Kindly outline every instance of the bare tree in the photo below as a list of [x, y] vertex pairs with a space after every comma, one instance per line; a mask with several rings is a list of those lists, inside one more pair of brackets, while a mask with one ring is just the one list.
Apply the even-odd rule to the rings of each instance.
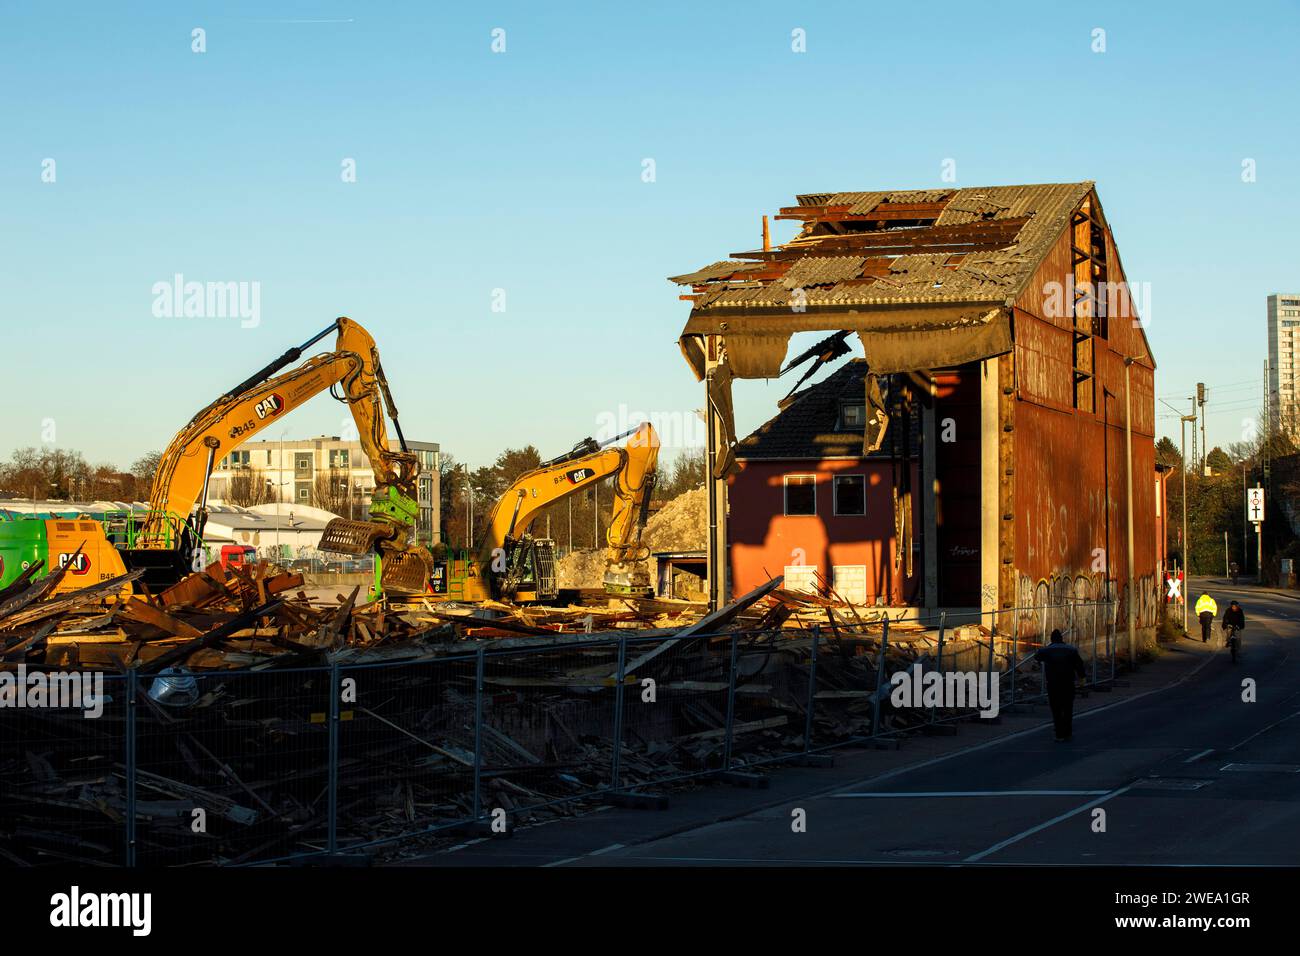
[[340, 516], [348, 516], [352, 502], [351, 487], [351, 474], [348, 469], [332, 468], [327, 470], [321, 470], [316, 473], [312, 488], [311, 499], [313, 505]]
[[161, 461], [161, 452], [153, 451], [136, 460], [130, 468], [130, 473], [134, 480], [134, 489], [131, 495], [133, 500], [146, 501], [150, 498], [153, 483]]
[[264, 472], [257, 469], [240, 469], [230, 478], [228, 488], [224, 497], [227, 503], [242, 507], [247, 507], [272, 502], [273, 494], [269, 481]]

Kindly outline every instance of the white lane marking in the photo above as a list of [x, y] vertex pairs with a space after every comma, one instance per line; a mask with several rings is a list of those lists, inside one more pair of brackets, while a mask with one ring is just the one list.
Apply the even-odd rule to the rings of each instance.
[[1006, 790], [958, 791], [892, 792], [855, 792], [834, 794], [832, 798], [931, 798], [976, 797], [1029, 796], [1092, 796], [1110, 793], [1110, 790], [1093, 789], [1091, 790]]
[[1084, 804], [999, 842], [980, 852], [967, 857], [963, 862], [970, 863], [976, 862], [1032, 835], [1042, 831], [1064, 820], [1093, 808], [1108, 800], [1127, 792], [1134, 785], [1130, 785], [1108, 792], [1094, 800]]
[[591, 852], [587, 856], [597, 856], [618, 850], [624, 848], [625, 845], [620, 843], [616, 843]]
[[[930, 767], [949, 760], [1001, 745], [1028, 735], [1040, 733], [1052, 725], [1049, 720], [1017, 732], [996, 737], [981, 744], [956, 750], [927, 760], [912, 764], [839, 788], [832, 788], [832, 794], [847, 791], [851, 788], [880, 783], [895, 777]], [[1170, 690], [1185, 683], [1194, 677], [1217, 657], [1207, 653], [1202, 662], [1181, 678], [1164, 686], [1151, 689], [1129, 697], [1125, 697], [1108, 704], [1075, 713], [1074, 720], [1078, 721], [1117, 707], [1123, 706], [1152, 695]], [[825, 794], [812, 794], [803, 799], [820, 797]]]
[[543, 868], [555, 867], [562, 866], [566, 864], [578, 861], [582, 857], [570, 857], [543, 864]]
[[[654, 863], [744, 864], [831, 866], [841, 865], [846, 866], [950, 868], [964, 866], [964, 862], [947, 860], [849, 859], [811, 859], [767, 857], [763, 858], [669, 856], [643, 856], [633, 858], [639, 868]], [[1081, 863], [1072, 861], [1059, 863], [1049, 862], [1033, 864], [1034, 868], [1086, 868], [1091, 867], [1124, 868], [1151, 867], [1147, 862], [1123, 862]], [[1160, 868], [1241, 868], [1239, 863], [1175, 863], [1161, 861]], [[1251, 864], [1263, 868], [1294, 868], [1293, 862]], [[1022, 867], [1023, 864], [989, 862], [980, 865], [986, 867]]]
[[1214, 748], [1208, 748], [1182, 761], [1187, 764], [1192, 763], [1209, 754], [1213, 753]]
[[1239, 743], [1230, 748], [1230, 751], [1234, 751], [1240, 748], [1250, 741], [1285, 722], [1290, 720], [1300, 715], [1300, 711], [1298, 711], [1268, 725], [1244, 739]]

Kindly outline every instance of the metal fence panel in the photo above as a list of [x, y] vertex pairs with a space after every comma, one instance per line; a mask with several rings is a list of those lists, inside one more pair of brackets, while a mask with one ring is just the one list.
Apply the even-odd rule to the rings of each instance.
[[95, 865], [121, 865], [128, 861], [125, 821], [128, 802], [126, 766], [126, 678], [98, 673], [102, 708], [93, 703], [95, 672], [75, 672], [81, 681], [90, 676], [89, 700], [73, 695], [90, 707], [49, 706], [54, 697], [34, 698], [30, 691], [41, 682], [49, 690], [52, 680], [61, 681], [75, 673], [43, 668], [24, 669], [7, 673], [15, 678], [14, 690], [24, 693], [24, 706], [18, 708], [16, 695], [0, 712], [0, 861], [16, 865], [82, 864]]
[[327, 668], [247, 671], [219, 671], [139, 676], [135, 722], [137, 862], [148, 866], [202, 863], [236, 865], [325, 850], [328, 830], [329, 729], [330, 691]]

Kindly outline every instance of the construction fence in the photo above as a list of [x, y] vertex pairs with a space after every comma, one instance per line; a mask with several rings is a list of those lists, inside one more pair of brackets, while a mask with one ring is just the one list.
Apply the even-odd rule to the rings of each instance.
[[[411, 856], [428, 852], [467, 832], [487, 834], [545, 818], [577, 814], [599, 802], [650, 800], [712, 776], [757, 774], [764, 767], [870, 741], [927, 732], [927, 728], [1042, 699], [1046, 690], [1032, 658], [1040, 635], [1000, 634], [993, 624], [1005, 610], [950, 625], [948, 616], [783, 630], [640, 635], [636, 631], [450, 644], [419, 657], [362, 663], [340, 659], [328, 666], [103, 675], [97, 714], [35, 705], [0, 712], [0, 859], [20, 864], [239, 865], [318, 861], [340, 855]], [[1055, 622], [1084, 659], [1090, 686], [1106, 686], [1116, 669], [1116, 607], [1111, 601], [1012, 609]]]

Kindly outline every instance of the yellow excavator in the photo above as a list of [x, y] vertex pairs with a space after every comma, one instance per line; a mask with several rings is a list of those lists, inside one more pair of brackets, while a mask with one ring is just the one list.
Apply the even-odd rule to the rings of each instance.
[[[614, 475], [615, 504], [607, 532], [605, 591], [615, 594], [647, 596], [654, 592], [639, 562], [649, 554], [640, 543], [655, 478], [660, 441], [653, 427], [647, 423], [601, 444], [588, 437], [566, 453], [517, 478], [493, 506], [476, 553], [463, 561], [439, 562], [432, 573], [435, 599], [471, 602], [497, 598], [522, 603], [552, 600], [557, 596], [553, 540], [532, 537], [528, 529], [545, 508]], [[614, 442], [628, 438], [624, 447], [614, 447]]]
[[[161, 457], [144, 522], [121, 551], [127, 567], [145, 569], [144, 581], [153, 588], [164, 586], [191, 571], [202, 569], [203, 553], [199, 545], [205, 523], [209, 481], [215, 464], [278, 418], [326, 390], [350, 407], [363, 449], [374, 471], [375, 485], [367, 522], [337, 518], [328, 523], [320, 543], [321, 550], [354, 555], [376, 554], [376, 582], [378, 592], [419, 593], [427, 590], [432, 564], [431, 554], [412, 540], [418, 505], [416, 480], [419, 472], [418, 456], [408, 451], [373, 337], [358, 324], [343, 316], [301, 345], [291, 349], [199, 411], [175, 437]], [[337, 330], [334, 350], [313, 356], [291, 371], [281, 373], [316, 343]], [[402, 451], [390, 451], [384, 411], [393, 421]]]

